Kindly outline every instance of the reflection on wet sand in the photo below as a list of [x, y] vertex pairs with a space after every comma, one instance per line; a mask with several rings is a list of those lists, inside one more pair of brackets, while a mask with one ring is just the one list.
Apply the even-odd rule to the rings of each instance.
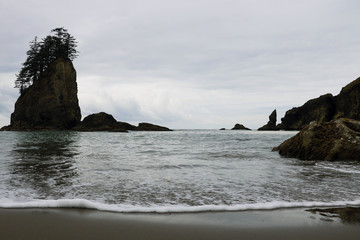
[[333, 221], [333, 219], [340, 219], [341, 222], [345, 224], [356, 224], [356, 225], [360, 224], [360, 208], [354, 207], [346, 207], [342, 208], [338, 208], [320, 209], [312, 209], [306, 210], [314, 214], [318, 214], [322, 217], [321, 220], [326, 221]]

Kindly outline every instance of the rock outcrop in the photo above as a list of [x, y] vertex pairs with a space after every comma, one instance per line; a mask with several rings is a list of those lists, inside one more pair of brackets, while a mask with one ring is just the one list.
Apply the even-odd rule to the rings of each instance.
[[334, 97], [330, 94], [327, 94], [315, 99], [311, 99], [302, 106], [293, 108], [287, 111], [281, 123], [277, 127], [278, 129], [285, 130], [300, 130], [308, 124], [313, 121], [323, 122], [330, 121], [333, 119], [336, 109], [334, 101]]
[[269, 120], [267, 124], [258, 129], [259, 131], [274, 130], [278, 130], [276, 125], [277, 119], [277, 115], [276, 108], [269, 116]]
[[141, 123], [137, 126], [135, 126], [125, 122], [119, 122], [111, 115], [103, 112], [92, 114], [82, 119], [84, 120], [71, 130], [78, 131], [82, 131], [86, 132], [99, 131], [117, 132], [138, 131], [173, 131], [168, 128], [148, 123]]
[[241, 124], [238, 123], [236, 124], [235, 125], [231, 130], [252, 130], [248, 128]]
[[329, 122], [312, 122], [309, 124], [301, 131], [293, 137], [285, 141], [277, 147], [274, 148], [273, 151], [279, 151], [280, 156], [293, 157], [305, 160], [326, 160], [330, 161], [341, 160], [360, 160], [360, 121], [344, 118], [333, 120]]
[[24, 91], [15, 103], [15, 109], [11, 116], [11, 121], [9, 126], [3, 128], [3, 130], [17, 130], [21, 131], [32, 130], [68, 130], [79, 124], [81, 117], [81, 113], [78, 101], [77, 93], [76, 72], [71, 61], [72, 60], [59, 58], [51, 63], [47, 69], [42, 73], [38, 80], [33, 83], [29, 88]]
[[137, 127], [136, 131], [172, 131], [172, 130], [166, 127], [161, 126], [148, 123], [139, 123], [138, 127]]
[[335, 116], [334, 114], [334, 119], [343, 118], [349, 118], [353, 119], [360, 120], [360, 78], [358, 78], [346, 86], [342, 88], [341, 92], [334, 98], [336, 109]]
[[281, 120], [282, 122], [276, 127], [280, 130], [300, 130], [308, 124], [313, 121], [323, 122], [330, 121], [334, 119], [345, 118], [360, 120], [360, 77], [343, 88], [339, 94], [335, 97], [330, 94], [323, 95], [318, 98], [310, 100], [300, 107], [296, 107], [291, 109], [287, 111], [285, 115]]
[[82, 122], [80, 124], [73, 128], [73, 130], [78, 131], [103, 131], [122, 132], [126, 132], [126, 130], [127, 129], [123, 128], [123, 125], [118, 123], [112, 115], [103, 112], [99, 112], [101, 113], [92, 114], [84, 118]]

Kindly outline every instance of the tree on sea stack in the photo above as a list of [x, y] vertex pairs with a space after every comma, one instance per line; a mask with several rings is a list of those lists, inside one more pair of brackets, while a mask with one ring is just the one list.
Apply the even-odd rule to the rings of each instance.
[[71, 60], [75, 59], [78, 55], [79, 52], [76, 49], [77, 43], [74, 37], [67, 32], [67, 30], [62, 27], [51, 30], [52, 35], [48, 35], [47, 37], [43, 38], [41, 42], [39, 42], [36, 36], [33, 41], [30, 42], [30, 50], [27, 51], [27, 58], [23, 65], [22, 69], [20, 71], [16, 76], [15, 84], [15, 88], [19, 88], [21, 94], [39, 78], [41, 74], [48, 68], [51, 62], [58, 58], [67, 58]]

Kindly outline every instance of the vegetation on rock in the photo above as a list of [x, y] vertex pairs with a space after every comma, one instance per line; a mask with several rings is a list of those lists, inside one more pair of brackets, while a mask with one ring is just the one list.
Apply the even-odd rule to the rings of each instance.
[[16, 76], [15, 84], [15, 88], [19, 88], [21, 94], [30, 86], [39, 79], [41, 74], [49, 67], [51, 62], [58, 58], [70, 59], [71, 60], [75, 59], [78, 55], [78, 51], [76, 49], [77, 43], [74, 37], [68, 33], [66, 29], [62, 28], [56, 28], [50, 31], [54, 35], [49, 35], [43, 39], [39, 42], [36, 36], [33, 41], [30, 42], [30, 50], [27, 51], [27, 58], [23, 65], [22, 69], [20, 71]]
[[79, 123], [81, 119], [81, 112], [78, 101], [77, 93], [76, 72], [70, 59], [58, 58], [50, 64], [48, 68], [41, 74], [40, 78], [23, 93], [20, 95], [15, 104], [15, 109], [11, 116], [10, 126], [5, 129], [9, 130], [66, 130], [71, 129]]

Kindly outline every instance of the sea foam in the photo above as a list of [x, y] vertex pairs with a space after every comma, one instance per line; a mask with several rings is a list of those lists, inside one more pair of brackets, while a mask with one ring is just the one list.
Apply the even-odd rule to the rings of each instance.
[[235, 211], [258, 210], [272, 210], [277, 209], [300, 208], [307, 207], [305, 208], [320, 207], [340, 207], [353, 206], [360, 207], [360, 200], [350, 201], [318, 202], [294, 202], [276, 201], [261, 203], [246, 204], [226, 205], [203, 205], [197, 206], [175, 205], [162, 205], [144, 206], [124, 205], [120, 205], [101, 203], [84, 199], [71, 199], [49, 200], [36, 200], [25, 202], [18, 202], [8, 199], [0, 200], [0, 208], [14, 209], [23, 208], [77, 208], [124, 213], [191, 213], [221, 211]]

